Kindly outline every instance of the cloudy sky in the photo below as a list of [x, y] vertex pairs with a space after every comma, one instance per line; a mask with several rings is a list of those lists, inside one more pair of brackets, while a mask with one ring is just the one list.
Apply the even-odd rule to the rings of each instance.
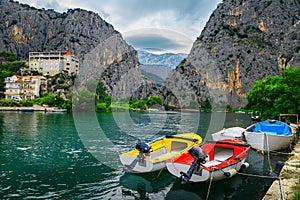
[[38, 8], [54, 9], [59, 12], [63, 12], [70, 8], [80, 8], [93, 11], [99, 14], [104, 20], [113, 25], [116, 30], [121, 32], [126, 41], [137, 49], [150, 49], [157, 51], [167, 51], [177, 53], [189, 53], [192, 44], [200, 34], [205, 24], [208, 20], [210, 15], [217, 6], [223, 0], [159, 0], [74, 0], [19, 0], [20, 3], [25, 3]]

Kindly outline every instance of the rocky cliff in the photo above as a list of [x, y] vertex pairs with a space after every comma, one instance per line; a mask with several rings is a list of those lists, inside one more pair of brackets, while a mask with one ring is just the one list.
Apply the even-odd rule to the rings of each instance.
[[194, 43], [190, 53], [186, 59], [174, 70], [172, 75], [167, 80], [162, 88], [162, 92], [165, 98], [165, 103], [178, 104], [185, 106], [189, 105], [191, 101], [196, 101], [202, 106], [206, 99], [213, 100], [219, 103], [228, 104], [234, 107], [239, 107], [245, 105], [246, 101], [246, 96], [253, 85], [254, 81], [259, 80], [269, 75], [275, 75], [279, 74], [281, 69], [291, 66], [299, 67], [299, 62], [300, 42], [299, 38], [300, 0], [224, 0], [214, 11], [201, 34]]
[[37, 9], [28, 5], [6, 0], [0, 0], [0, 51], [7, 51], [12, 52], [22, 59], [27, 59], [30, 51], [40, 52], [43, 51], [57, 51], [68, 50], [80, 58], [80, 75], [79, 79], [83, 82], [94, 79], [100, 79], [104, 80], [109, 95], [113, 95], [117, 98], [125, 98], [131, 96], [138, 98], [148, 96], [147, 91], [151, 91], [152, 83], [143, 77], [138, 66], [137, 52], [124, 41], [120, 33], [114, 30], [113, 26], [104, 21], [98, 14], [80, 9], [71, 9], [63, 13], [58, 13], [53, 10]]
[[2, 0], [0, 4], [0, 35], [1, 39], [0, 42], [1, 50], [5, 50], [14, 53], [20, 58], [27, 59], [29, 51], [45, 51], [68, 50], [81, 58], [93, 47], [97, 45], [101, 41], [105, 40], [112, 35], [118, 33], [112, 26], [100, 18], [100, 16], [92, 12], [79, 9], [71, 10], [71, 9], [64, 13], [58, 13], [53, 10], [37, 9], [25, 4], [21, 4], [10, 1]]

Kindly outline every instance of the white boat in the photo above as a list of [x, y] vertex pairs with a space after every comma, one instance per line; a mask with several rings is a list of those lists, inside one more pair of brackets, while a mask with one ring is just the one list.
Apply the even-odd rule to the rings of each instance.
[[194, 133], [181, 133], [183, 134], [178, 134], [164, 137], [152, 142], [148, 144], [144, 142], [141, 142], [136, 145], [136, 149], [123, 153], [119, 155], [121, 163], [122, 163], [126, 172], [139, 173], [143, 173], [155, 171], [159, 170], [166, 167], [166, 160], [174, 158], [179, 156], [183, 153], [186, 152], [194, 146], [201, 144], [202, 138], [198, 135]]
[[56, 113], [63, 113], [67, 112], [67, 109], [53, 109], [55, 110], [51, 110], [51, 112]]
[[232, 127], [230, 128], [225, 128], [222, 130], [218, 132], [212, 134], [212, 136], [213, 140], [217, 141], [218, 140], [229, 139], [233, 139], [237, 138], [238, 139], [242, 139], [243, 137], [243, 133], [245, 130], [244, 128], [240, 127]]
[[251, 145], [252, 148], [262, 151], [276, 151], [286, 149], [289, 147], [294, 139], [294, 136], [292, 132], [292, 128], [287, 124], [280, 121], [274, 120], [268, 120], [266, 121], [260, 122], [252, 125], [247, 128], [246, 128], [245, 132], [244, 132], [247, 143]]

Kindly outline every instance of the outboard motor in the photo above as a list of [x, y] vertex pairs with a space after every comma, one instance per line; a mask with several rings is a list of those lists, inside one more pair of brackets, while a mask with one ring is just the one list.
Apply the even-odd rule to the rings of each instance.
[[182, 184], [187, 183], [188, 183], [192, 175], [196, 168], [199, 170], [200, 166], [201, 165], [206, 163], [206, 160], [208, 156], [204, 150], [202, 148], [198, 147], [193, 147], [188, 151], [190, 154], [194, 159], [193, 163], [192, 164], [188, 170], [187, 173], [181, 172], [181, 178], [180, 176], [181, 182]]
[[150, 152], [151, 146], [148, 144], [144, 142], [139, 142], [141, 143], [137, 143], [135, 147], [140, 153], [149, 154]]
[[150, 153], [151, 146], [148, 144], [144, 142], [141, 142], [137, 143], [135, 147], [139, 152], [138, 156], [134, 159], [130, 165], [124, 170], [126, 171], [130, 171], [135, 167], [138, 162], [144, 161], [144, 154], [147, 155], [151, 154]]

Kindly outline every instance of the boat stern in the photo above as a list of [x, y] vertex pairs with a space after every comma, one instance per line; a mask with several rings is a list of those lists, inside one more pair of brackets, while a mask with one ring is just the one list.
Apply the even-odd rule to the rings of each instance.
[[[153, 171], [154, 166], [153, 163], [148, 161], [147, 159], [143, 158], [140, 159], [134, 156], [126, 155], [120, 155], [120, 160], [124, 167], [124, 171], [126, 172], [139, 173], [144, 173]], [[135, 162], [136, 162], [134, 165], [132, 164]], [[133, 165], [133, 167], [130, 166]]]

